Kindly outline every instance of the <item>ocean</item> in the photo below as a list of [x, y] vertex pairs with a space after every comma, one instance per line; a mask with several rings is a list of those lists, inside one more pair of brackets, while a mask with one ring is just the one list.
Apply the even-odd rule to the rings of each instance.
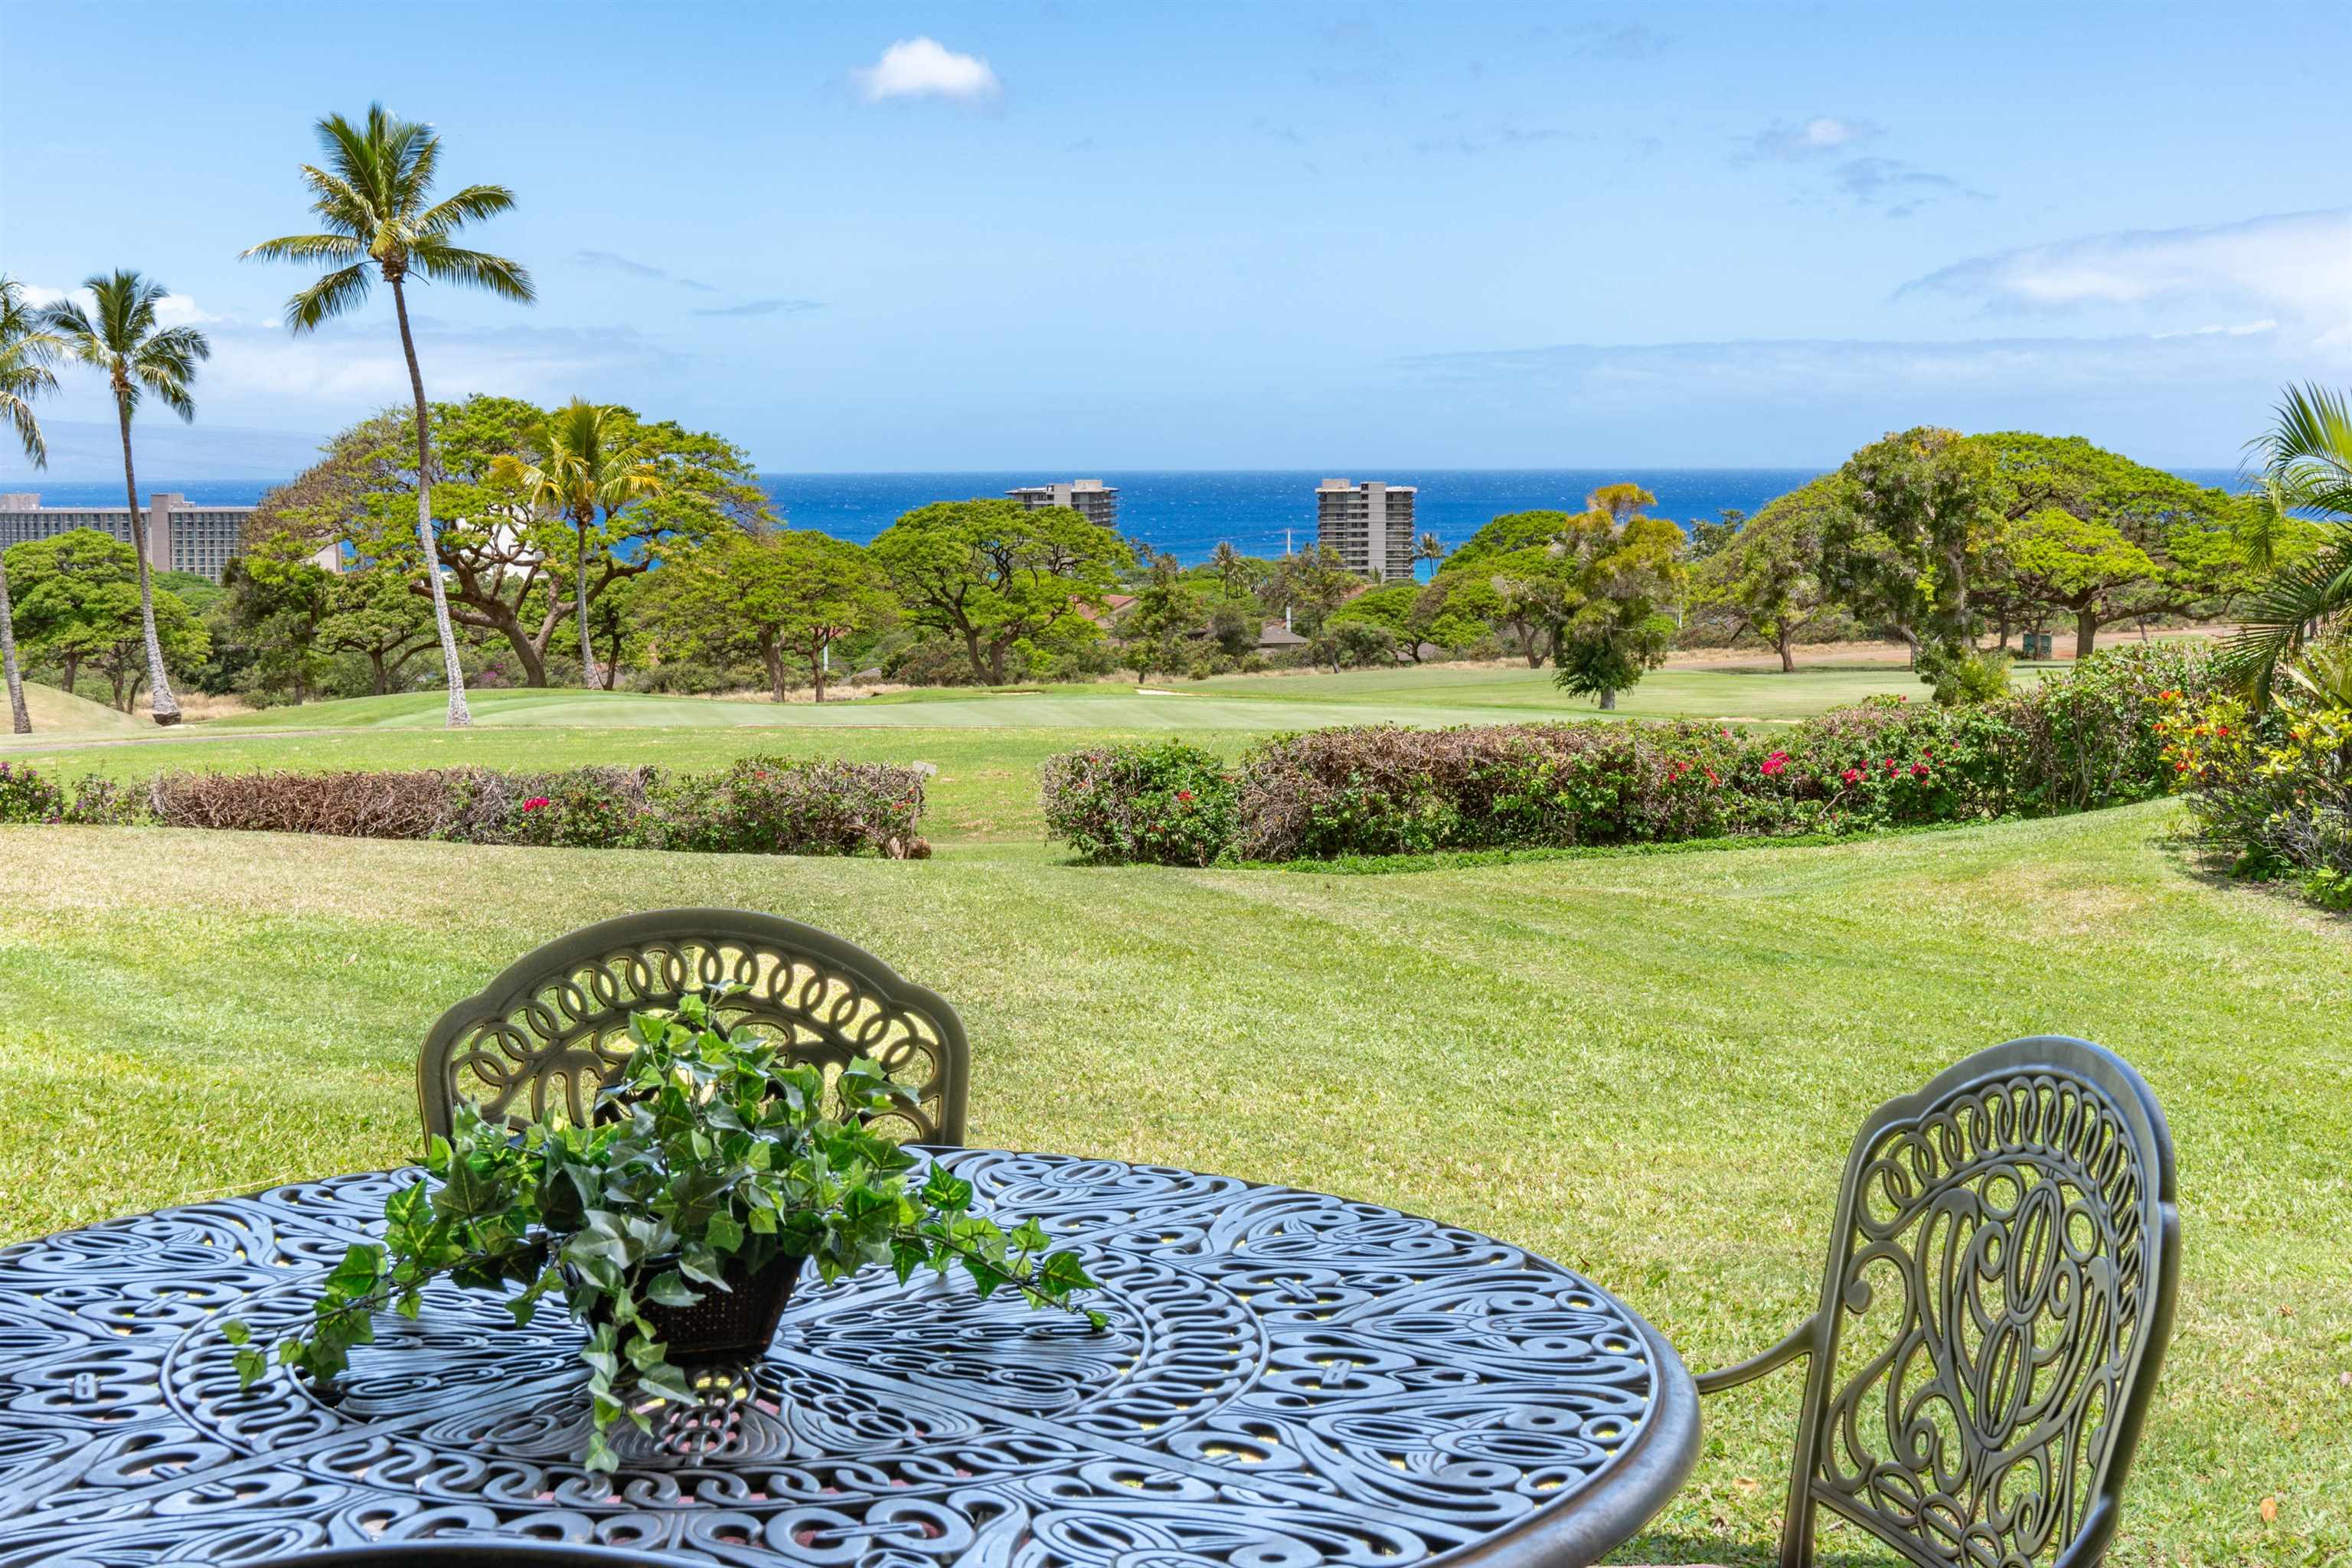
[[[1089, 477], [1118, 488], [1121, 531], [1190, 563], [1202, 559], [1222, 540], [1252, 555], [1278, 555], [1288, 542], [1312, 542], [1316, 520], [1315, 486], [1328, 474], [1319, 470], [1149, 471], [966, 472], [766, 475], [761, 478], [785, 521], [866, 543], [904, 511], [934, 500], [1000, 496], [1013, 486]], [[1543, 508], [1580, 510], [1586, 494], [1604, 484], [1632, 480], [1656, 494], [1658, 513], [1685, 521], [1736, 508], [1753, 514], [1770, 500], [1817, 476], [1819, 468], [1629, 468], [1619, 469], [1393, 469], [1353, 472], [1344, 477], [1417, 486], [1415, 532], [1433, 531], [1451, 549], [1496, 514]], [[142, 479], [142, 492], [179, 490], [199, 504], [253, 503], [268, 486], [263, 482], [189, 482]], [[47, 483], [31, 479], [19, 483], [52, 505], [120, 504], [121, 482]], [[2182, 476], [2200, 484], [2233, 486], [2229, 469], [2181, 469]]]

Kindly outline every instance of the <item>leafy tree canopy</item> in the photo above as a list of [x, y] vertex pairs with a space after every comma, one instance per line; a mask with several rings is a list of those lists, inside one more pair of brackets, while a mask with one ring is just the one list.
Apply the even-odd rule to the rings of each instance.
[[1010, 499], [935, 502], [903, 515], [875, 540], [870, 551], [915, 623], [961, 640], [977, 680], [1003, 685], [1014, 653], [1098, 636], [1079, 608], [1099, 606], [1134, 555], [1125, 541], [1071, 509], [1045, 507], [1030, 511]]

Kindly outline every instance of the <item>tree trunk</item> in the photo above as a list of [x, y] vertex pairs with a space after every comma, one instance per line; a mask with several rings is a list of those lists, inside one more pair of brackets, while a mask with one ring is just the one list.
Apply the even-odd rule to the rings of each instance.
[[2075, 659], [2079, 660], [2092, 657], [2095, 647], [2095, 637], [2101, 623], [2096, 614], [2089, 609], [2077, 612]]
[[1780, 658], [1781, 669], [1785, 673], [1793, 672], [1796, 667], [1792, 652], [1794, 629], [1783, 623], [1776, 632], [1776, 644]]
[[389, 695], [389, 683], [383, 653], [379, 649], [370, 649], [368, 653], [372, 668], [372, 686], [374, 696]]
[[4, 562], [0, 562], [0, 674], [4, 674], [11, 710], [13, 733], [28, 735], [33, 730], [24, 689], [14, 634], [13, 615]]
[[1614, 689], [1602, 689], [1599, 694], [1599, 708], [1602, 710], [1614, 710], [1616, 704]]
[[814, 703], [821, 704], [825, 700], [825, 658], [831, 638], [821, 636], [815, 640], [812, 652], [811, 666]]
[[65, 689], [69, 695], [76, 694], [81, 655], [69, 653], [60, 657]]
[[968, 656], [976, 681], [982, 684], [988, 684], [990, 672], [989, 668], [982, 654], [978, 631], [967, 629], [963, 634], [967, 646]]
[[769, 678], [772, 700], [780, 704], [787, 700], [784, 677], [780, 650], [773, 636], [764, 636], [760, 639], [759, 649]]
[[166, 727], [180, 723], [182, 716], [168, 684], [155, 621], [151, 572], [148, 557], [148, 527], [138, 503], [131, 439], [131, 415], [127, 386], [118, 382], [116, 393], [131, 525], [137, 564], [142, 637], [153, 698], [151, 713], [156, 725]]
[[1006, 684], [1009, 644], [1001, 640], [991, 647], [989, 668], [989, 684], [1001, 687]]
[[585, 531], [588, 519], [575, 510], [576, 563], [574, 611], [578, 621], [584, 687], [596, 689], [601, 683], [588, 613], [587, 573]]
[[472, 725], [458, 647], [447, 605], [431, 515], [430, 498], [429, 413], [405, 306], [401, 277], [395, 274], [389, 276], [404, 358], [412, 387], [418, 452], [417, 490], [418, 494], [417, 533], [445, 665], [447, 696], [446, 728], [465, 728]]

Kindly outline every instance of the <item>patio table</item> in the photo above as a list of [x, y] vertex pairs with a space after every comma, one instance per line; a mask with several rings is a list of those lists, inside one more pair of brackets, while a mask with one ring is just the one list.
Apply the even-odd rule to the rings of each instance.
[[521, 1331], [496, 1299], [436, 1287], [417, 1323], [384, 1314], [331, 1404], [282, 1369], [242, 1393], [219, 1322], [234, 1314], [265, 1340], [307, 1316], [322, 1272], [358, 1235], [381, 1231], [383, 1198], [415, 1171], [351, 1175], [104, 1223], [0, 1250], [0, 1568], [260, 1562], [316, 1548], [406, 1539], [524, 1537], [634, 1548], [650, 1562], [856, 1568], [1162, 1568], [1585, 1564], [1638, 1530], [1685, 1479], [1699, 1434], [1695, 1390], [1671, 1346], [1631, 1310], [1577, 1274], [1507, 1243], [1363, 1202], [1112, 1160], [943, 1148], [929, 1152], [976, 1184], [982, 1207], [1034, 1215], [1098, 1278], [1109, 1329], [925, 1275], [903, 1289], [880, 1269], [825, 1287], [806, 1279], [763, 1360], [705, 1372], [703, 1405], [667, 1406], [652, 1437], [624, 1427], [622, 1470], [608, 1480], [580, 1467], [588, 1419], [577, 1329], [553, 1302]]

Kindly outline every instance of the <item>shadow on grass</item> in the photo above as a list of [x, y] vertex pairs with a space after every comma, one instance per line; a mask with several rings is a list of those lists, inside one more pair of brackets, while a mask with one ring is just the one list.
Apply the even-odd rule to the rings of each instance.
[[[1777, 1568], [1780, 1562], [1778, 1540], [1729, 1542], [1685, 1532], [1666, 1531], [1640, 1535], [1602, 1560], [1605, 1568], [1624, 1567], [1665, 1568], [1674, 1564], [1707, 1565], [1711, 1568]], [[1900, 1568], [1902, 1559], [1887, 1549], [1835, 1550], [1828, 1541], [1821, 1541], [1812, 1560], [1815, 1568]]]
[[2260, 878], [2239, 873], [2232, 855], [2225, 849], [2187, 834], [2173, 834], [2154, 841], [2176, 871], [2187, 879], [2207, 887], [2260, 898], [2339, 926], [2352, 927], [2352, 910], [2332, 910], [2304, 893], [2292, 878]]

